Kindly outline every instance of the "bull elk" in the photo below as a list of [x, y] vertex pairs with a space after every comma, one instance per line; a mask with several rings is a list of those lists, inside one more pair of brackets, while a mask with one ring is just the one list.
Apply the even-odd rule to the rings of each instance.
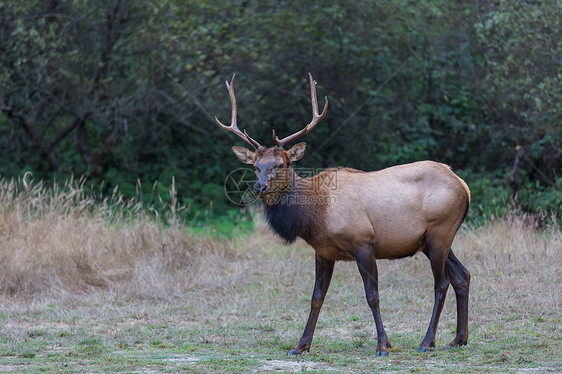
[[466, 345], [468, 336], [468, 301], [470, 274], [452, 252], [451, 247], [454, 237], [467, 213], [470, 200], [470, 192], [467, 184], [442, 163], [422, 161], [369, 172], [339, 167], [326, 170], [312, 177], [302, 178], [291, 168], [291, 164], [304, 156], [306, 143], [298, 143], [288, 150], [282, 148], [313, 130], [326, 115], [328, 104], [327, 97], [321, 114], [318, 110], [315, 82], [309, 73], [313, 118], [305, 128], [281, 140], [273, 133], [274, 147], [264, 147], [237, 126], [237, 110], [234, 89], [234, 75], [230, 83], [226, 82], [232, 109], [230, 126], [225, 126], [215, 117], [222, 128], [235, 134], [256, 150], [235, 146], [231, 149], [241, 162], [253, 165], [257, 178], [254, 188], [255, 195], [263, 200], [265, 213], [269, 227], [287, 242], [292, 242], [299, 236], [315, 249], [316, 274], [309, 318], [300, 341], [289, 351], [289, 355], [298, 355], [305, 351], [309, 351], [318, 317], [329, 286], [336, 261], [355, 261], [363, 281], [367, 301], [373, 315], [377, 332], [376, 356], [387, 356], [391, 345], [382, 323], [379, 306], [377, 259], [396, 259], [412, 256], [420, 251], [428, 257], [434, 277], [434, 307], [427, 332], [417, 350], [424, 352], [434, 347], [437, 327], [449, 284], [453, 285], [457, 302], [457, 332], [449, 347]]

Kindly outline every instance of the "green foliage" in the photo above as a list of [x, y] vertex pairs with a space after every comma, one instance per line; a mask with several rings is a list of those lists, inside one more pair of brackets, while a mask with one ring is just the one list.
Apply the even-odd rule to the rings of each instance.
[[486, 220], [504, 216], [504, 215], [514, 209], [510, 200], [510, 192], [506, 182], [507, 178], [501, 172], [489, 173], [466, 173], [462, 171], [458, 174], [463, 176], [465, 180], [469, 184], [471, 192], [471, 205], [468, 217], [468, 221], [474, 221], [478, 223], [484, 223]]
[[510, 201], [507, 177], [515, 156], [515, 145], [523, 146], [530, 158], [520, 165], [518, 184], [521, 207], [531, 212], [560, 210], [560, 171], [562, 167], [562, 91], [560, 2], [486, 1], [477, 4], [431, 0], [412, 2], [401, 0], [334, 2], [309, 1], [305, 10], [300, 2], [266, 0], [257, 2], [159, 0], [150, 2], [74, 0], [48, 2], [35, 0], [23, 2], [0, 1], [0, 174], [10, 177], [32, 170], [36, 177], [62, 179], [83, 174], [107, 195], [117, 186], [128, 197], [141, 195], [146, 205], [154, 204], [154, 196], [167, 196], [173, 176], [178, 201], [190, 208], [189, 220], [212, 220], [232, 210], [222, 188], [226, 175], [240, 165], [228, 148], [239, 141], [216, 126], [214, 114], [227, 123], [231, 109], [223, 82], [235, 73], [240, 126], [268, 146], [272, 127], [282, 136], [296, 131], [309, 121], [311, 115], [306, 73], [311, 71], [318, 82], [318, 96], [328, 95], [330, 103], [327, 119], [306, 138], [310, 150], [302, 163], [308, 167], [348, 166], [370, 170], [426, 158], [448, 163], [456, 170], [463, 170], [473, 192], [473, 213], [503, 212]]
[[521, 188], [520, 199], [528, 208], [544, 212], [553, 211], [553, 213], [559, 215], [562, 210], [562, 193], [560, 192], [562, 189], [562, 178], [558, 178], [554, 186], [544, 186], [538, 181], [533, 182], [529, 181]]

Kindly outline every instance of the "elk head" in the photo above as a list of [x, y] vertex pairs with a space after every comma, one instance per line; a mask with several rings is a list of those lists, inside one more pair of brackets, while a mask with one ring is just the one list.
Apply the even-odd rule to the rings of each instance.
[[299, 138], [311, 131], [326, 115], [328, 104], [327, 96], [325, 99], [325, 104], [322, 113], [319, 114], [315, 83], [310, 72], [309, 74], [313, 117], [310, 123], [301, 130], [282, 139], [278, 138], [273, 129], [273, 138], [275, 145], [269, 148], [263, 146], [249, 136], [246, 131], [241, 132], [237, 125], [237, 112], [236, 101], [233, 87], [235, 76], [226, 84], [229, 94], [232, 108], [231, 125], [226, 127], [215, 117], [216, 121], [222, 128], [235, 134], [255, 149], [255, 152], [244, 147], [234, 146], [232, 150], [239, 160], [244, 163], [253, 165], [258, 180], [254, 186], [254, 192], [258, 198], [263, 198], [269, 195], [278, 195], [288, 191], [291, 187], [294, 174], [290, 167], [291, 163], [300, 160], [304, 155], [306, 143], [302, 142], [295, 145], [288, 150], [282, 149], [286, 144]]

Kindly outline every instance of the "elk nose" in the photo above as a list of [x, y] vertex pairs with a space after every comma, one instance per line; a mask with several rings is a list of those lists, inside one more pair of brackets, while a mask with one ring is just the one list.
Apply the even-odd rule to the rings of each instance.
[[256, 183], [254, 186], [254, 192], [257, 196], [261, 196], [262, 195], [266, 192], [266, 188], [265, 184], [259, 183], [261, 182], [256, 182]]

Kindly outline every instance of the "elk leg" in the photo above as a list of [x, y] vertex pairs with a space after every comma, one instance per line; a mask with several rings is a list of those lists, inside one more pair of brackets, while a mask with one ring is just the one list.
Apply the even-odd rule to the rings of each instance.
[[470, 274], [468, 271], [456, 257], [450, 250], [445, 266], [449, 280], [453, 287], [456, 295], [457, 305], [457, 334], [454, 340], [448, 345], [451, 347], [466, 345], [468, 337], [468, 302], [470, 278]]
[[427, 247], [424, 253], [429, 259], [434, 277], [434, 287], [435, 299], [434, 306], [430, 322], [426, 334], [417, 351], [424, 352], [428, 351], [435, 346], [435, 337], [440, 316], [444, 303], [449, 283], [447, 273], [445, 268], [445, 264], [449, 250], [443, 251], [441, 246], [432, 245], [431, 239], [427, 238], [426, 237]]
[[375, 322], [377, 333], [377, 339], [376, 356], [387, 356], [391, 347], [390, 342], [385, 332], [380, 313], [379, 304], [378, 281], [378, 274], [375, 256], [375, 251], [373, 246], [365, 246], [354, 252], [356, 258], [356, 262], [364, 284], [365, 292], [368, 304], [371, 309]]
[[314, 332], [321, 308], [330, 283], [333, 272], [335, 261], [325, 259], [316, 254], [315, 259], [316, 275], [314, 289], [311, 302], [311, 308], [308, 320], [302, 337], [298, 343], [288, 352], [289, 357], [301, 354], [305, 350], [309, 351], [311, 344]]

